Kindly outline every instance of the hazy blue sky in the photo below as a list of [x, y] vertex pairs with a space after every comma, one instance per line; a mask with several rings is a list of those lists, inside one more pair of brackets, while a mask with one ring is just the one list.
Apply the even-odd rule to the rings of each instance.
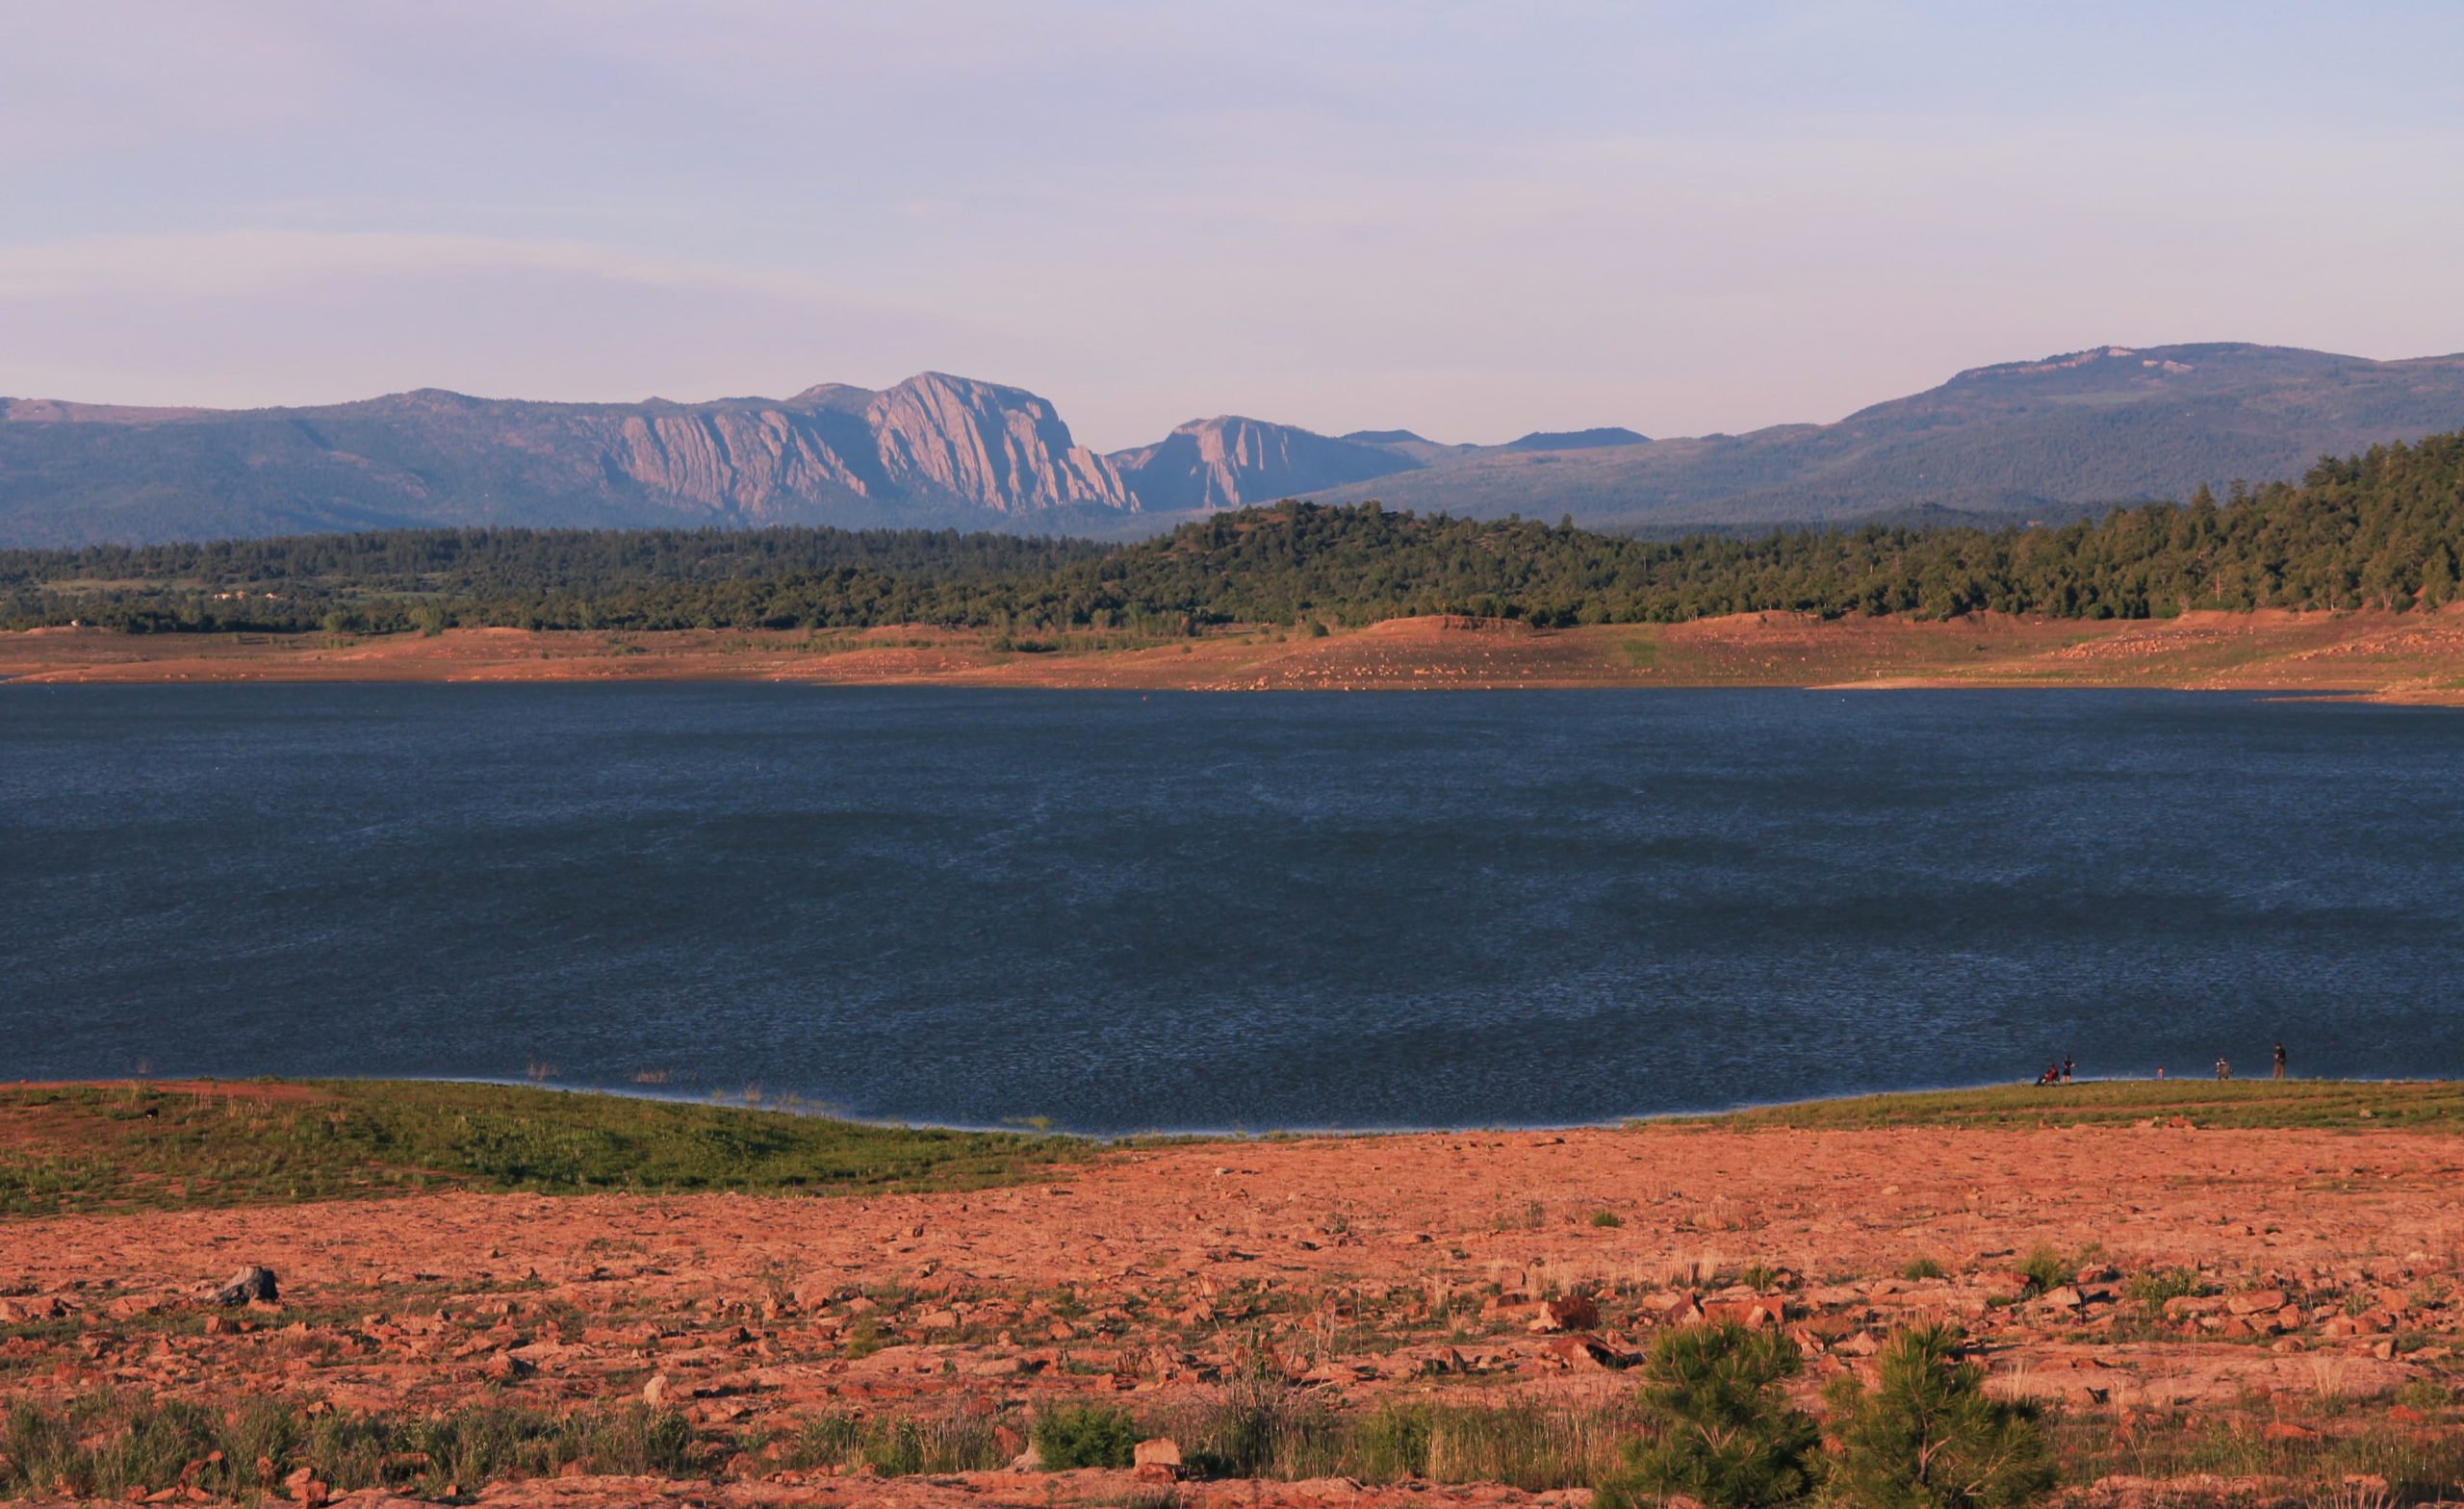
[[1826, 419], [1979, 364], [2103, 344], [2246, 338], [2393, 357], [2464, 349], [2464, 3], [1703, 3], [1098, 0], [846, 3], [80, 0], [0, 9], [0, 393], [123, 401], [301, 402], [431, 385], [489, 394], [584, 398], [783, 394], [824, 379], [878, 386], [928, 368], [1013, 382], [1048, 395], [1090, 444], [1128, 446], [1193, 416], [1234, 411], [1331, 430], [1409, 425], [1440, 439], [1502, 440], [1530, 427], [1622, 423], [1663, 435]]

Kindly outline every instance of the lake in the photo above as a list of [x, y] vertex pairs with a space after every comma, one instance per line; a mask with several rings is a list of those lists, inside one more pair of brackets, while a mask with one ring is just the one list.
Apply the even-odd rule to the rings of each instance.
[[2064, 1054], [2086, 1075], [2262, 1073], [2279, 1037], [2299, 1075], [2464, 1076], [2464, 712], [2156, 692], [1661, 691], [1240, 696], [708, 685], [0, 687], [0, 1077], [369, 1075], [479, 1077], [739, 1098], [750, 1087], [866, 1117], [983, 1125], [1040, 1116], [1080, 1131], [1562, 1124], [1864, 1090], [2022, 1080]]

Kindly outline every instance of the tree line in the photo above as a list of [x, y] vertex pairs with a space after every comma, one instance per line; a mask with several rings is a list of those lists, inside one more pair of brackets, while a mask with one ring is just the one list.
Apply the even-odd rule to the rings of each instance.
[[1515, 518], [1493, 522], [1292, 501], [1214, 515], [1149, 541], [1120, 545], [945, 530], [410, 530], [182, 545], [0, 551], [0, 623], [14, 628], [80, 622], [141, 631], [389, 631], [483, 626], [551, 629], [866, 628], [904, 624], [1048, 632], [1089, 628], [1188, 634], [1223, 623], [1363, 623], [1422, 613], [1463, 613], [1556, 625], [1673, 622], [1747, 610], [1948, 618], [1985, 611], [2094, 619], [2168, 617], [2189, 609], [2414, 609], [2455, 601], [2464, 554], [2464, 433], [2323, 460], [2300, 480], [2130, 508], [2056, 528], [1871, 527], [1642, 540]]

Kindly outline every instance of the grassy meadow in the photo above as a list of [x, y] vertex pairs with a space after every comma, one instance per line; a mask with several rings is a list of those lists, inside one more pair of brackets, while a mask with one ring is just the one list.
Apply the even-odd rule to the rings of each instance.
[[283, 1203], [454, 1188], [566, 1194], [595, 1191], [834, 1193], [971, 1188], [1009, 1180], [1090, 1155], [1092, 1144], [1062, 1137], [870, 1125], [783, 1111], [484, 1084], [341, 1080], [0, 1087], [0, 1215], [39, 1215], [120, 1209]]
[[1726, 1129], [1866, 1130], [1896, 1127], [2013, 1127], [2129, 1124], [2180, 1118], [2198, 1128], [2299, 1128], [2357, 1131], [2396, 1128], [2464, 1133], [2464, 1081], [2185, 1080], [2087, 1081], [2045, 1087], [2027, 1085], [1864, 1096], [1762, 1107], [1686, 1120]]

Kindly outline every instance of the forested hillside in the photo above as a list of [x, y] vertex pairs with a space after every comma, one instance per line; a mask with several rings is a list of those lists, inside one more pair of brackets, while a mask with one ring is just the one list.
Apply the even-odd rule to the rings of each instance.
[[2117, 511], [2093, 523], [2023, 530], [1880, 528], [1642, 541], [1528, 521], [1474, 521], [1295, 502], [1216, 515], [1156, 540], [1122, 547], [932, 531], [413, 531], [137, 549], [0, 552], [0, 619], [14, 628], [81, 621], [146, 631], [224, 629], [376, 631], [484, 625], [545, 628], [863, 627], [905, 623], [1040, 631], [1088, 627], [1194, 633], [1212, 624], [1312, 620], [1357, 624], [1420, 613], [1459, 612], [1553, 625], [1675, 621], [1744, 610], [1950, 617], [1983, 610], [2088, 618], [2169, 616], [2190, 608], [2407, 609], [2453, 601], [2464, 549], [2464, 433], [2319, 463], [2300, 484]]

